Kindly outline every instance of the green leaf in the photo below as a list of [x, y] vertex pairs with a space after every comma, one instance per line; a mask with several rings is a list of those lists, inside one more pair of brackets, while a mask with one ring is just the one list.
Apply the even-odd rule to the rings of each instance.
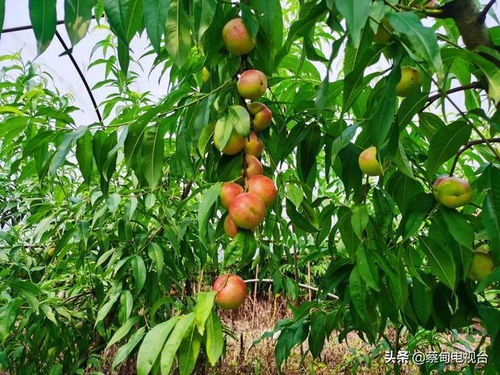
[[40, 308], [44, 313], [47, 318], [56, 325], [58, 325], [58, 323], [53, 312], [52, 308], [48, 305], [44, 304], [40, 304]]
[[361, 38], [361, 31], [364, 27], [368, 19], [370, 8], [370, 0], [336, 0], [335, 3], [336, 7], [339, 12], [346, 20], [347, 28], [350, 34], [353, 43], [356, 48], [358, 46]]
[[214, 133], [216, 123], [214, 122], [209, 122], [208, 124], [203, 127], [202, 131], [198, 140], [198, 150], [201, 156], [205, 156], [206, 148], [212, 137]]
[[357, 267], [354, 267], [350, 275], [349, 280], [349, 293], [351, 302], [355, 309], [358, 315], [364, 320], [366, 320], [366, 314], [365, 316], [366, 306], [366, 288], [360, 274], [360, 272]]
[[412, 294], [412, 299], [415, 312], [421, 324], [424, 325], [427, 323], [431, 315], [433, 303], [433, 298], [432, 289], [422, 283], [415, 278], [413, 281], [413, 286], [411, 290]]
[[[117, 51], [119, 63], [121, 69], [124, 74], [127, 74], [130, 62], [130, 52], [129, 45], [122, 40], [123, 39], [118, 39]], [[106, 113], [104, 116], [106, 117]]]
[[468, 222], [463, 214], [459, 214], [456, 210], [447, 209], [443, 207], [441, 210], [445, 222], [452, 236], [458, 243], [462, 245], [468, 249], [471, 249], [473, 244], [474, 238], [474, 233], [472, 225]]
[[182, 0], [171, 0], [169, 11], [166, 24], [166, 47], [169, 54], [172, 59], [177, 66], [182, 66], [187, 59], [191, 46], [191, 42], [189, 18], [184, 8]]
[[137, 31], [141, 28], [142, 23], [144, 0], [104, 0], [104, 9], [108, 20], [113, 31], [128, 49], [128, 45]]
[[217, 0], [193, 0], [193, 32], [199, 42], [202, 39], [205, 33], [212, 23], [213, 22], [217, 4]]
[[29, 5], [30, 19], [37, 42], [38, 55], [42, 54], [47, 48], [55, 35], [57, 18], [56, 11], [56, 0], [46, 0], [42, 1], [38, 0], [29, 0]]
[[494, 102], [496, 106], [500, 102], [500, 71], [497, 65], [475, 52], [466, 50], [465, 49], [460, 51], [461, 57], [476, 64], [483, 72], [486, 76], [488, 81], [488, 95]]
[[172, 367], [175, 356], [178, 350], [182, 340], [188, 331], [193, 327], [194, 321], [194, 314], [190, 312], [190, 314], [180, 317], [178, 321], [163, 348], [161, 355], [160, 366], [162, 375], [169, 375]]
[[212, 212], [212, 208], [217, 201], [219, 196], [221, 187], [221, 183], [213, 185], [205, 194], [202, 199], [199, 206], [198, 213], [198, 224], [200, 239], [203, 245], [208, 245], [208, 229], [210, 216]]
[[164, 160], [164, 136], [162, 128], [159, 124], [155, 126], [148, 128], [144, 134], [141, 151], [142, 170], [145, 178], [148, 183], [150, 188], [153, 189], [157, 187], [161, 179]]
[[214, 366], [223, 353], [224, 341], [221, 323], [219, 318], [213, 309], [206, 322], [206, 327], [205, 325], [206, 333], [206, 339], [205, 344], [207, 357], [211, 365]]
[[432, 28], [424, 27], [418, 16], [413, 12], [393, 12], [388, 15], [389, 22], [396, 31], [407, 36], [408, 40], [413, 47], [417, 56], [425, 60], [434, 66], [435, 71], [440, 75], [443, 73], [443, 65], [435, 31]]
[[106, 347], [107, 348], [111, 347], [111, 346], [119, 341], [126, 336], [135, 324], [139, 321], [139, 317], [135, 316], [127, 320], [115, 333], [111, 338]]
[[419, 127], [424, 135], [428, 140], [431, 140], [433, 136], [437, 133], [438, 130], [446, 126], [444, 122], [436, 115], [432, 113], [425, 112], [421, 112], [419, 115]]
[[158, 275], [161, 275], [163, 269], [164, 263], [164, 257], [162, 248], [156, 243], [152, 242], [148, 247], [148, 253], [149, 257], [153, 260]]
[[113, 369], [125, 360], [126, 360], [131, 353], [143, 338], [145, 331], [145, 327], [141, 327], [135, 332], [125, 345], [119, 348], [114, 358], [112, 365], [112, 369]]
[[248, 136], [250, 132], [250, 117], [248, 112], [243, 106], [239, 105], [234, 105], [229, 107], [228, 114], [226, 121], [227, 122], [231, 123], [231, 127], [239, 134], [244, 137]]
[[130, 317], [133, 307], [134, 303], [132, 294], [129, 290], [125, 290], [121, 293], [120, 300], [120, 305], [118, 311], [118, 319], [120, 323], [121, 324], [122, 324], [127, 321]]
[[65, 25], [70, 40], [73, 45], [77, 44], [86, 34], [91, 20], [92, 15], [91, 13], [94, 1], [92, 0], [65, 0]]
[[199, 333], [202, 335], [204, 334], [205, 324], [213, 308], [215, 300], [216, 292], [210, 291], [212, 292], [201, 292], [196, 295], [196, 300], [197, 302], [194, 308], [195, 322]]
[[428, 176], [431, 177], [436, 173], [441, 165], [457, 153], [461, 146], [465, 144], [469, 140], [471, 133], [471, 126], [466, 123], [461, 121], [457, 121], [443, 128], [439, 129], [433, 137], [430, 143], [427, 163], [426, 167]]
[[146, 279], [146, 267], [144, 261], [141, 256], [137, 255], [135, 255], [132, 259], [131, 263], [132, 267], [132, 272], [135, 282], [135, 295], [138, 295], [142, 289], [145, 283]]
[[331, 157], [332, 165], [335, 160], [339, 152], [349, 144], [354, 136], [359, 127], [356, 123], [355, 125], [349, 126], [342, 132], [342, 134], [333, 141], [331, 149]]
[[296, 184], [294, 183], [288, 183], [286, 187], [286, 196], [294, 205], [298, 210], [302, 203], [304, 198], [302, 189]]
[[216, 121], [214, 132], [214, 140], [218, 141], [219, 150], [223, 150], [227, 144], [231, 136], [233, 129], [233, 121], [229, 121], [229, 115], [225, 114]]
[[150, 332], [148, 332], [139, 349], [137, 359], [137, 371], [138, 375], [147, 375], [151, 371], [170, 333], [178, 321], [179, 317], [175, 316], [170, 319], [153, 327]]
[[497, 180], [493, 189], [488, 192], [483, 203], [483, 208], [481, 216], [483, 224], [486, 228], [486, 232], [490, 241], [490, 251], [497, 262], [500, 258], [500, 184]]
[[92, 174], [93, 166], [92, 141], [92, 135], [90, 131], [86, 131], [77, 141], [76, 152], [76, 156], [80, 170], [84, 179], [87, 184], [90, 184]]
[[310, 317], [311, 321], [310, 333], [308, 342], [311, 353], [314, 358], [318, 358], [319, 357], [324, 346], [326, 334], [327, 334], [326, 327], [327, 314], [324, 311], [318, 310], [312, 313]]
[[122, 289], [122, 284], [120, 283], [115, 283], [115, 284], [110, 290], [106, 298], [107, 302], [99, 309], [95, 322], [95, 326], [104, 319], [109, 312], [120, 296]]
[[375, 264], [372, 260], [368, 258], [368, 254], [365, 250], [363, 246], [359, 246], [358, 250], [356, 254], [356, 266], [362, 279], [368, 286], [377, 291], [380, 291], [380, 288], [378, 284], [378, 269]]
[[289, 327], [282, 330], [280, 335], [276, 344], [275, 354], [275, 358], [278, 368], [280, 368], [284, 360], [289, 356], [291, 351], [293, 347], [303, 342], [307, 337], [308, 331], [304, 325], [304, 320], [299, 320]]
[[417, 232], [420, 227], [430, 211], [434, 203], [434, 200], [430, 194], [420, 193], [414, 197], [411, 202], [406, 209], [397, 232], [403, 237], [403, 240], [407, 240]]
[[193, 371], [196, 365], [200, 349], [201, 343], [200, 337], [197, 331], [193, 325], [189, 331], [187, 336], [183, 339], [179, 347], [178, 361], [179, 375], [190, 375]]
[[363, 238], [362, 234], [367, 225], [369, 220], [369, 216], [368, 211], [366, 205], [355, 206], [352, 210], [351, 224], [355, 233], [359, 238]]
[[255, 10], [260, 25], [260, 29], [264, 34], [269, 42], [271, 49], [276, 51], [281, 45], [283, 41], [283, 32], [284, 28], [283, 23], [282, 8], [279, 0], [251, 0], [250, 4]]
[[73, 132], [66, 133], [60, 145], [58, 145], [56, 152], [53, 158], [49, 167], [49, 175], [55, 175], [56, 170], [66, 161], [66, 157], [70, 150], [74, 142], [83, 135], [86, 130], [85, 126], [80, 128]]
[[167, 19], [168, 11], [170, 4], [170, 0], [145, 0], [144, 9], [144, 22], [147, 34], [151, 43], [157, 54], [160, 54], [160, 50], [162, 38], [165, 31], [165, 26]]
[[387, 78], [387, 84], [385, 88], [384, 93], [369, 123], [370, 133], [375, 145], [380, 150], [382, 146], [386, 141], [394, 122], [394, 117], [396, 109], [397, 99], [395, 91], [395, 88], [400, 79], [400, 67], [399, 62], [395, 63], [391, 72]]
[[452, 290], [454, 290], [456, 279], [456, 269], [452, 254], [448, 246], [436, 243], [436, 242], [429, 238], [421, 238], [420, 245], [426, 255], [430, 268], [434, 275]]

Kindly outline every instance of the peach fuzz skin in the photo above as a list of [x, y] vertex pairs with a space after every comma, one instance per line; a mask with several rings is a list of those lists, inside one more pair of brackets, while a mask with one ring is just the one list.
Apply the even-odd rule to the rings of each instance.
[[239, 308], [243, 303], [247, 294], [247, 286], [242, 278], [233, 274], [222, 275], [217, 278], [213, 285], [212, 289], [217, 292], [215, 301], [221, 308], [233, 310]]

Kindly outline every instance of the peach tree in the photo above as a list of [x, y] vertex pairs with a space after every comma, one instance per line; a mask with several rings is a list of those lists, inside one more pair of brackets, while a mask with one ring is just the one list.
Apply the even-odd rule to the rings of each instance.
[[[134, 357], [138, 374], [177, 372], [184, 375], [218, 362], [223, 354], [227, 331], [218, 315], [219, 308], [237, 308], [247, 293], [242, 279], [273, 279], [273, 289], [296, 301], [292, 318], [277, 322], [276, 361], [279, 369], [295, 347], [307, 341], [308, 354], [319, 357], [328, 338], [344, 339], [351, 330], [371, 344], [385, 339], [395, 352], [402, 348], [402, 331], [409, 337], [422, 330], [446, 332], [478, 332], [484, 337], [473, 350], [488, 352], [487, 374], [500, 370], [500, 316], [498, 294], [500, 251], [499, 51], [500, 31], [492, 12], [493, 1], [480, 5], [474, 0], [314, 0], [281, 2], [277, 0], [64, 0], [64, 14], [56, 14], [56, 0], [32, 1], [27, 4], [40, 55], [58, 38], [67, 59], [94, 21], [110, 33], [93, 48], [102, 55], [89, 65], [103, 71], [104, 79], [88, 91], [108, 87], [113, 92], [96, 108], [97, 122], [75, 124], [73, 99], [56, 89], [47, 66], [46, 73], [16, 54], [2, 57], [0, 92], [0, 368], [19, 374], [63, 374], [98, 368], [106, 349], [116, 347], [112, 368]], [[142, 58], [131, 53], [132, 41], [140, 36], [149, 41], [147, 56], [155, 55], [153, 65], [168, 83], [162, 98], [134, 91], [134, 81], [147, 73], [139, 68]], [[312, 300], [303, 302], [301, 287], [306, 282], [317, 289]], [[327, 265], [307, 279], [303, 267]], [[0, 27], [10, 10], [0, 1]], [[439, 364], [423, 364], [422, 373], [444, 368]], [[60, 36], [62, 19], [71, 47]], [[394, 341], [385, 336], [389, 327], [396, 332]]]

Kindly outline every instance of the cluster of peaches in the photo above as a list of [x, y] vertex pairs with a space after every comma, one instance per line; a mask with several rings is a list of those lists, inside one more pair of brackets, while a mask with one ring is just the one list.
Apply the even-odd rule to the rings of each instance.
[[[266, 209], [275, 201], [277, 194], [277, 189], [273, 181], [263, 174], [263, 167], [259, 158], [264, 148], [257, 134], [270, 126], [272, 115], [271, 110], [264, 104], [258, 101], [267, 90], [267, 78], [261, 71], [250, 69], [242, 72], [237, 83], [237, 90], [240, 97], [246, 100], [253, 100], [246, 105], [251, 118], [252, 131], [246, 139], [233, 129], [229, 139], [224, 148], [220, 149], [218, 140], [214, 137], [214, 143], [221, 152], [228, 155], [244, 154], [243, 161], [242, 181], [243, 186], [235, 182], [225, 183], [222, 187], [220, 196], [223, 207], [229, 211], [225, 219], [224, 225], [225, 231], [230, 237], [235, 237], [239, 229], [254, 230], [265, 219]], [[228, 22], [223, 29], [223, 37], [224, 43], [229, 52], [238, 55], [244, 55], [250, 52], [255, 46], [255, 42], [248, 32], [241, 18], [237, 18]]]
[[[433, 195], [438, 202], [449, 208], [457, 208], [468, 204], [472, 198], [472, 189], [469, 183], [465, 180], [458, 177], [450, 176], [444, 176], [437, 179], [433, 185]], [[396, 94], [400, 97], [406, 97], [419, 90], [421, 85], [421, 79], [419, 71], [412, 67], [406, 66], [401, 68], [401, 78], [395, 88]], [[372, 146], [363, 151], [359, 157], [359, 166], [362, 172], [370, 176], [379, 176], [383, 175], [383, 168], [377, 158], [377, 151], [376, 147]], [[373, 40], [375, 43], [388, 44], [392, 41], [392, 34], [393, 29], [386, 17], [381, 22]]]
[[[243, 137], [234, 128], [225, 146], [221, 148], [219, 140], [214, 136], [214, 145], [225, 155], [238, 155], [243, 154], [243, 161], [242, 178], [235, 182], [228, 182], [223, 184], [220, 195], [221, 204], [228, 212], [224, 222], [224, 228], [227, 235], [234, 238], [241, 229], [253, 231], [265, 218], [267, 208], [275, 201], [277, 194], [277, 189], [273, 180], [263, 174], [263, 166], [259, 158], [264, 148], [263, 144], [257, 134], [271, 126], [272, 112], [266, 105], [258, 101], [264, 94], [267, 89], [267, 79], [264, 73], [258, 70], [250, 69], [242, 72], [237, 83], [237, 90], [240, 97], [245, 101], [247, 109], [251, 117], [251, 124], [252, 130], [248, 137]], [[223, 309], [237, 309], [244, 301], [247, 294], [246, 285], [241, 277], [233, 274], [219, 276], [213, 285], [212, 289], [217, 292], [216, 301]], [[241, 18], [235, 18], [227, 23], [223, 29], [222, 36], [226, 48], [230, 53], [240, 56], [248, 54], [255, 46], [255, 40], [250, 34]]]

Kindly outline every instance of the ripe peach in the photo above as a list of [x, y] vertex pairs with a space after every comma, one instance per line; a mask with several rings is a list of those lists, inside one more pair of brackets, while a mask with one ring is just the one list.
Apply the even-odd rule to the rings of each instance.
[[270, 206], [275, 200], [277, 195], [277, 190], [276, 186], [272, 180], [268, 177], [263, 175], [257, 175], [248, 179], [247, 184], [248, 188], [248, 192], [254, 194], [263, 200], [266, 206]]
[[247, 293], [247, 287], [243, 279], [239, 276], [232, 274], [227, 275], [222, 275], [217, 278], [213, 285], [212, 289], [217, 292], [215, 300], [218, 305], [225, 309], [237, 309], [244, 301], [246, 297]]
[[243, 18], [235, 18], [228, 22], [224, 27], [222, 33], [223, 40], [227, 50], [231, 53], [237, 55], [244, 55], [249, 53], [255, 46], [256, 42], [254, 38], [252, 38], [242, 19]]
[[238, 227], [237, 227], [229, 216], [226, 216], [226, 217], [224, 221], [224, 228], [225, 232], [229, 237], [234, 238], [238, 232]]
[[255, 132], [251, 132], [248, 139], [247, 139], [244, 150], [248, 154], [255, 155], [253, 156], [259, 157], [262, 152], [264, 148], [264, 147], [262, 143], [258, 137], [256, 136]]
[[236, 183], [235, 183], [229, 182], [231, 183], [224, 183], [221, 188], [220, 196], [221, 202], [224, 208], [228, 209], [231, 202], [236, 196], [244, 192], [244, 190], [242, 186]]
[[473, 193], [471, 186], [466, 180], [454, 176], [450, 177], [441, 177], [436, 180], [433, 185], [433, 194], [437, 201], [438, 201], [445, 206], [451, 208], [455, 208], [463, 206], [467, 204], [471, 201]]
[[267, 79], [265, 75], [261, 71], [257, 70], [245, 70], [241, 75], [237, 83], [237, 88], [239, 93], [242, 98], [256, 100], [260, 98], [265, 92], [267, 88]]
[[223, 153], [227, 155], [233, 155], [237, 154], [243, 150], [246, 141], [244, 137], [243, 137], [233, 130], [228, 141], [225, 146], [221, 151], [220, 146], [220, 142], [218, 138], [214, 136], [214, 143], [217, 148]]
[[246, 168], [246, 177], [249, 178], [256, 175], [262, 174], [263, 170], [263, 167], [260, 161], [254, 156], [250, 154], [246, 154], [245, 156]]
[[359, 166], [362, 172], [370, 176], [379, 176], [383, 174], [383, 171], [376, 157], [377, 153], [376, 147], [372, 146], [363, 151], [359, 156], [358, 160]]
[[258, 132], [264, 130], [268, 128], [271, 122], [272, 116], [272, 112], [265, 104], [258, 102], [251, 102], [247, 107], [250, 113], [253, 117], [252, 124], [255, 131]]
[[251, 193], [242, 193], [233, 199], [229, 207], [229, 215], [236, 226], [240, 228], [254, 230], [264, 219], [266, 212], [266, 206], [262, 199]]

